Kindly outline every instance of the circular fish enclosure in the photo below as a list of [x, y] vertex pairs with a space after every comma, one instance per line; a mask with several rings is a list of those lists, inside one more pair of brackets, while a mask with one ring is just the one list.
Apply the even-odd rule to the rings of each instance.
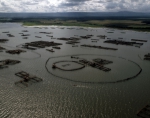
[[76, 61], [57, 61], [59, 62], [55, 62], [53, 65], [53, 68], [55, 68], [65, 71], [73, 71], [81, 69], [85, 67], [86, 66]]
[[[113, 83], [124, 82], [135, 78], [142, 72], [142, 68], [136, 63], [130, 60], [120, 57], [113, 56], [109, 55], [101, 55], [87, 54], [85, 54], [80, 55], [71, 55], [55, 57], [52, 57], [47, 60], [46, 65], [45, 65], [48, 72], [53, 75], [60, 78], [76, 82], [89, 83]], [[63, 60], [72, 60], [70, 61], [61, 61]], [[101, 63], [99, 65], [99, 67], [97, 63]]]

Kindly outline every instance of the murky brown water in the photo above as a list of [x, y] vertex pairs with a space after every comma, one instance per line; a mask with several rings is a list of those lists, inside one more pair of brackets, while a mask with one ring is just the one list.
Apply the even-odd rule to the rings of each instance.
[[[103, 28], [86, 28], [78, 30], [78, 27], [73, 27], [76, 29], [67, 29], [67, 27], [60, 29], [56, 26], [53, 30], [49, 25], [48, 29], [40, 28], [42, 29], [30, 27], [25, 28], [18, 24], [0, 24], [0, 38], [7, 38], [10, 40], [6, 43], [1, 43], [0, 45], [8, 49], [17, 49], [17, 46], [24, 43], [38, 40], [53, 41], [60, 43], [63, 43], [60, 50], [55, 49], [54, 53], [49, 52], [44, 49], [40, 49], [33, 51], [28, 51], [19, 55], [11, 55], [4, 52], [0, 52], [0, 60], [7, 59], [21, 60], [20, 64], [13, 65], [5, 69], [0, 69], [0, 118], [49, 118], [53, 117], [60, 118], [132, 118], [137, 118], [136, 114], [141, 108], [147, 104], [150, 104], [150, 62], [142, 60], [144, 55], [150, 52], [150, 33], [131, 31], [124, 31], [125, 33], [121, 30], [114, 29], [114, 33], [106, 33], [112, 30]], [[53, 63], [62, 60], [76, 60], [69, 57], [72, 55], [76, 55], [81, 58], [85, 58], [89, 60], [97, 58], [101, 58], [113, 61], [115, 63], [106, 65], [108, 67], [112, 69], [109, 73], [105, 72], [89, 67], [76, 71], [69, 72], [51, 68]], [[103, 38], [97, 42], [93, 42], [89, 39], [84, 39], [80, 40], [79, 47], [73, 47], [64, 41], [52, 39], [44, 34], [40, 34], [41, 31], [52, 32], [55, 38], [68, 37], [72, 37], [75, 35], [81, 36], [86, 35], [93, 35], [92, 39], [97, 39], [97, 35], [105, 35], [109, 38], [114, 39], [118, 39], [118, 37], [122, 37], [126, 41], [130, 41], [132, 38], [137, 39], [149, 40], [141, 48], [103, 43]], [[14, 74], [20, 71], [25, 71], [42, 78], [43, 82], [33, 84], [23, 88], [17, 86], [13, 83], [21, 79]], [[99, 49], [80, 47], [83, 44], [87, 44], [98, 45], [115, 48], [119, 50], [114, 51]], [[133, 76], [139, 71], [139, 67], [135, 64], [138, 64], [142, 69], [142, 73], [135, 78], [128, 81], [116, 83], [109, 83]], [[28, 30], [27, 34], [31, 34], [28, 39], [23, 39], [20, 34], [22, 30]], [[8, 37], [3, 32], [8, 31], [16, 37]], [[39, 36], [43, 38], [37, 38], [34, 36]], [[134, 64], [130, 61], [136, 62]], [[47, 48], [51, 50], [51, 47]], [[49, 61], [46, 63], [49, 58]]]

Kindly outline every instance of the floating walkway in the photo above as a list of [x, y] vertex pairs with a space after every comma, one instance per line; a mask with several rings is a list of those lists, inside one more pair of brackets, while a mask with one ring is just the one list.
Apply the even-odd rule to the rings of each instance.
[[143, 42], [147, 42], [147, 40], [143, 40], [135, 39], [130, 39], [133, 41], [138, 41]]
[[4, 68], [9, 67], [6, 65], [14, 65], [20, 63], [20, 61], [16, 60], [7, 59], [5, 60], [0, 61], [0, 68]]
[[53, 46], [63, 45], [60, 43], [55, 43], [53, 40], [52, 42], [46, 41], [33, 41], [35, 42], [25, 43], [26, 44], [22, 45], [22, 48], [31, 49], [33, 48], [33, 50], [36, 48], [43, 48]]
[[6, 39], [0, 39], [0, 43], [4, 43], [10, 40]]
[[34, 83], [44, 81], [42, 79], [36, 76], [34, 76], [26, 72], [22, 71], [21, 72], [15, 73], [15, 75], [23, 79], [23, 80], [16, 82], [15, 81], [16, 86], [18, 84], [24, 84], [22, 85], [28, 86], [28, 84], [29, 82]]
[[85, 45], [80, 45], [84, 47], [96, 48], [100, 49], [113, 50], [117, 50], [119, 49], [106, 47], [91, 45], [89, 45], [83, 44]]
[[26, 52], [26, 51], [18, 49], [16, 50], [7, 50], [6, 53], [13, 54], [19, 54], [25, 52]]
[[150, 53], [149, 53], [145, 55], [144, 56], [144, 60], [149, 60], [150, 62]]
[[96, 68], [100, 70], [102, 70], [106, 72], [111, 71], [111, 69], [103, 66], [102, 64], [94, 62], [88, 61], [84, 59], [83, 60], [79, 60], [80, 63], [90, 66]]
[[139, 45], [139, 46], [143, 45], [143, 43], [131, 42], [124, 41], [120, 40], [107, 40], [103, 42], [105, 43], [109, 43], [119, 45], [126, 45], [130, 46]]

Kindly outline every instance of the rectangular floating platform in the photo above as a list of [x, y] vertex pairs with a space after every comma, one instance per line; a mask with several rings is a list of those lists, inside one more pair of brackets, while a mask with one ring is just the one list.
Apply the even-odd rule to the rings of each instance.
[[7, 34], [8, 37], [15, 37], [15, 36], [11, 34]]
[[104, 65], [94, 62], [88, 61], [84, 59], [83, 60], [79, 60], [80, 63], [86, 65], [90, 66], [94, 68], [96, 68], [100, 70], [102, 70], [106, 72], [111, 71], [111, 69], [103, 66]]
[[0, 43], [4, 43], [8, 41], [8, 39], [0, 39]]
[[143, 42], [147, 42], [147, 40], [143, 40], [135, 39], [130, 39], [133, 41], [138, 41]]
[[103, 42], [105, 43], [109, 43], [119, 45], [128, 45], [128, 46], [141, 45], [139, 46], [143, 45], [143, 43], [131, 42], [119, 40], [107, 40]]
[[65, 43], [68, 44], [72, 44], [79, 43], [81, 42], [73, 41], [69, 41]]
[[58, 40], [69, 41], [76, 41], [80, 40], [80, 38], [72, 37], [68, 38], [57, 38]]
[[40, 32], [38, 33], [47, 34], [52, 34], [52, 32]]
[[52, 49], [45, 49], [50, 52], [56, 52]]
[[95, 62], [103, 65], [107, 64], [110, 64], [114, 62], [107, 60], [99, 58], [95, 59], [92, 60]]
[[22, 72], [15, 73], [15, 75], [23, 79], [17, 82], [14, 83], [17, 84], [22, 84], [26, 86], [28, 86], [29, 81], [30, 82], [34, 83], [44, 81], [42, 79], [36, 76], [30, 74], [24, 71], [20, 71]]
[[7, 50], [6, 53], [13, 54], [19, 54], [25, 52], [26, 52], [26, 51], [18, 49], [16, 50]]
[[0, 46], [0, 51], [4, 50], [6, 49]]
[[26, 47], [30, 47], [43, 48], [53, 46], [63, 45], [60, 43], [55, 43], [54, 41], [48, 42], [50, 41], [33, 41], [35, 42], [26, 43], [22, 46]]
[[58, 49], [62, 49], [59, 47], [53, 47], [51, 48]]
[[5, 60], [1, 60], [0, 63], [0, 68], [4, 68], [8, 66], [6, 65], [14, 65], [20, 63], [20, 61], [16, 60], [7, 59]]
[[91, 45], [87, 45], [85, 44], [80, 46], [87, 47], [100, 49], [113, 50], [117, 50], [119, 49], [106, 47]]
[[42, 38], [43, 37], [37, 36], [34, 37], [38, 38]]
[[145, 57], [150, 57], [150, 53], [149, 53], [145, 55], [143, 56]]

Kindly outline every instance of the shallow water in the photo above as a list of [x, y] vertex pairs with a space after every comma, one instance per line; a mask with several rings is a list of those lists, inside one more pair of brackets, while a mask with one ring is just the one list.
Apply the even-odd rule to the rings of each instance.
[[[50, 41], [54, 41], [59, 43], [63, 43], [60, 50], [55, 49], [54, 54], [44, 49], [51, 49], [51, 47], [40, 49], [34, 51], [26, 50], [28, 52], [17, 55], [11, 55], [4, 52], [6, 51], [0, 52], [0, 60], [7, 59], [21, 60], [20, 64], [13, 65], [4, 69], [0, 69], [0, 118], [50, 118], [50, 117], [63, 118], [69, 117], [76, 118], [80, 117], [83, 118], [137, 118], [136, 114], [141, 108], [150, 103], [150, 63], [149, 61], [144, 61], [143, 58], [145, 54], [149, 53], [150, 47], [150, 33], [124, 30], [101, 28], [87, 28], [76, 30], [80, 27], [74, 27], [74, 29], [67, 29], [67, 27], [60, 29], [56, 26], [52, 26], [56, 28], [54, 29], [47, 25], [48, 29], [42, 28], [27, 27], [27, 28], [21, 26], [21, 24], [15, 24], [8, 23], [0, 24], [0, 38], [7, 38], [10, 40], [6, 43], [1, 43], [0, 45], [8, 49], [15, 49], [20, 48], [20, 44], [28, 42], [41, 40]], [[96, 58], [101, 58], [113, 61], [113, 64], [105, 65], [113, 70], [109, 72], [104, 72], [91, 67], [86, 67], [78, 71], [66, 72], [56, 69], [52, 69], [52, 64], [55, 62], [65, 60], [76, 60], [70, 58], [71, 55], [75, 55], [81, 58], [86, 58], [88, 61]], [[81, 36], [88, 35], [93, 35], [92, 39], [98, 39], [97, 35], [105, 35], [109, 38], [114, 39], [122, 38], [126, 41], [129, 41], [133, 38], [147, 40], [149, 41], [139, 48], [132, 46], [115, 45], [111, 44], [103, 43], [106, 39], [101, 39], [97, 42], [93, 42], [89, 39], [81, 39], [78, 47], [72, 47], [72, 45], [66, 44], [66, 41], [56, 40], [58, 39], [53, 39], [37, 32], [54, 32], [52, 34], [55, 38], [68, 37], [72, 37], [75, 35]], [[30, 84], [29, 87], [20, 87], [13, 84], [17, 81], [22, 80], [14, 74], [20, 71], [25, 71], [42, 78], [44, 82]], [[117, 51], [81, 47], [82, 44], [98, 45], [108, 47], [117, 48]], [[128, 81], [116, 83], [108, 83], [112, 82], [133, 76], [139, 71], [139, 67], [135, 63], [137, 63], [142, 69], [142, 73], [135, 78]], [[24, 34], [30, 34], [29, 38], [24, 40], [20, 34], [24, 30], [29, 30]], [[4, 32], [8, 31], [16, 37], [8, 37]], [[106, 33], [112, 30], [115, 33]], [[43, 38], [37, 38], [34, 36], [39, 36]], [[45, 62], [49, 59], [49, 62]]]

